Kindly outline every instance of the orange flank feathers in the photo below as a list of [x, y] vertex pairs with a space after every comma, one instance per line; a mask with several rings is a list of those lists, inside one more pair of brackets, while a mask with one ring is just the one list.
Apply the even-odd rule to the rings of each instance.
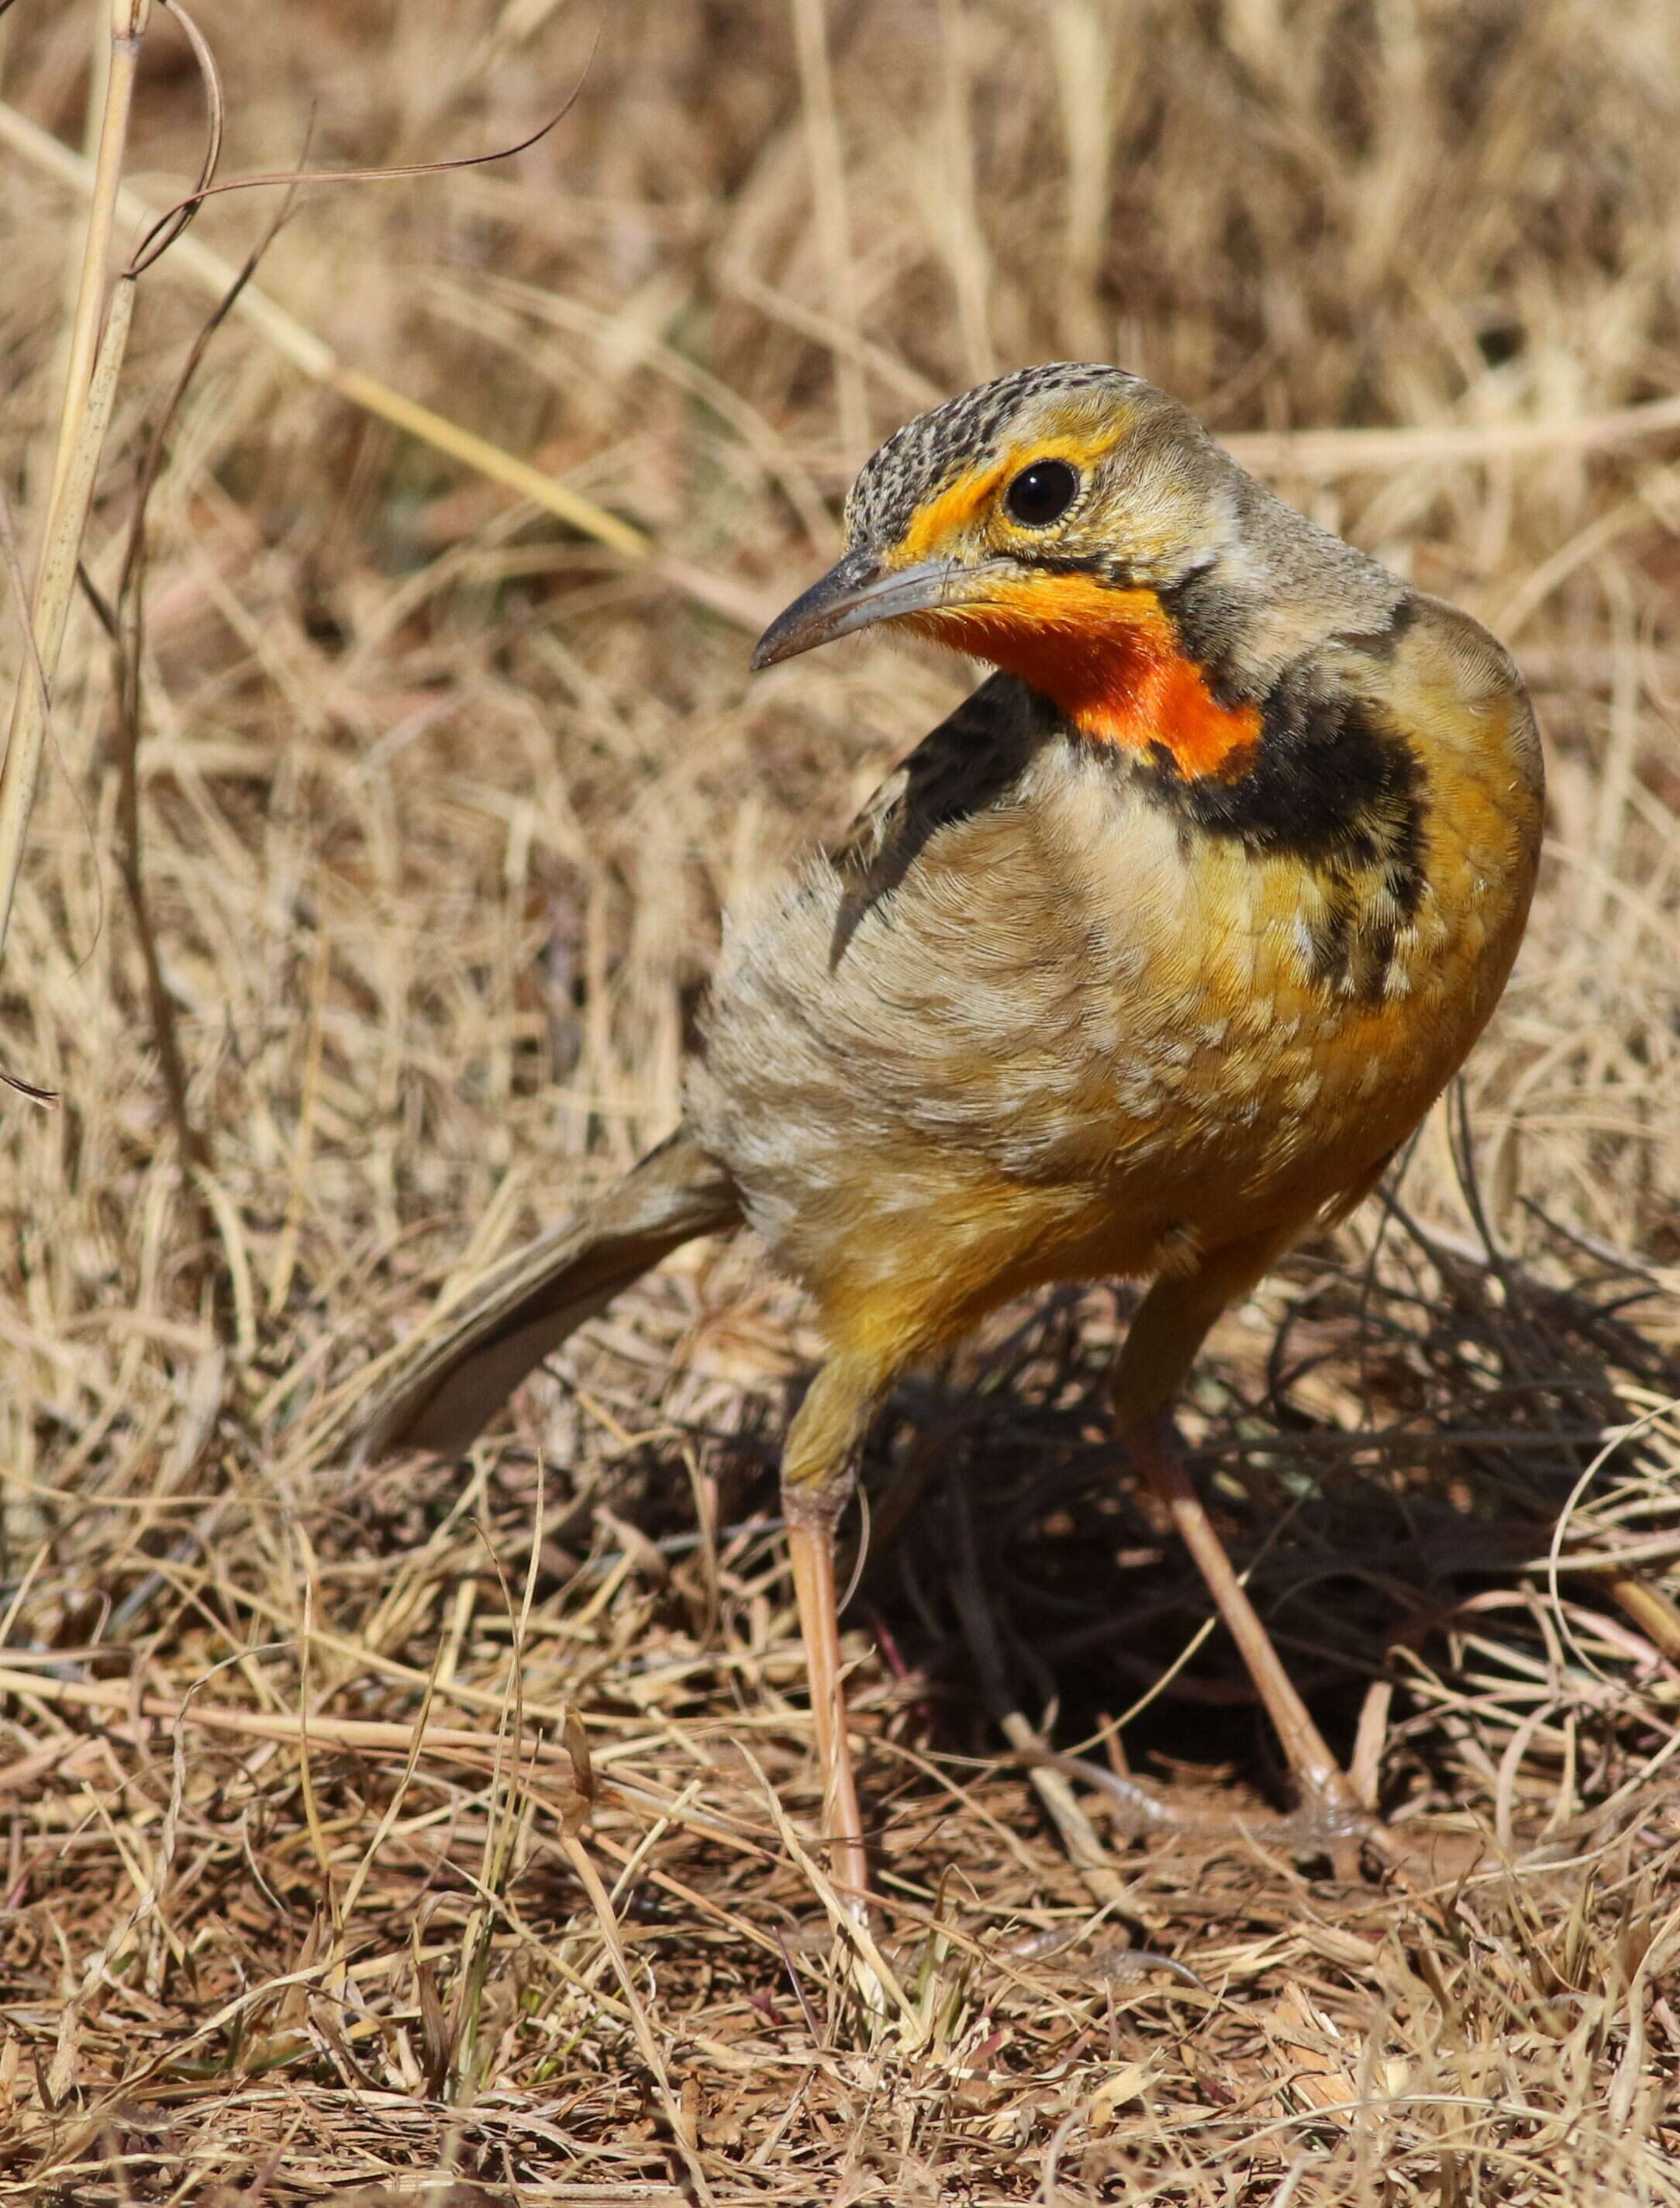
[[1171, 622], [1153, 590], [1120, 590], [1081, 573], [1047, 573], [1006, 585], [983, 605], [950, 609], [926, 617], [926, 627], [939, 641], [1015, 674], [1053, 701], [1083, 734], [1139, 751], [1164, 748], [1186, 779], [1219, 773], [1259, 739], [1261, 717], [1252, 705], [1227, 709], [1214, 699], [1203, 669], [1180, 650]]

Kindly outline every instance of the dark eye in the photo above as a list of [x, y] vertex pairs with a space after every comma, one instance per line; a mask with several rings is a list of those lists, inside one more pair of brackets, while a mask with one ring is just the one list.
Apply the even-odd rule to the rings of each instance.
[[1035, 462], [1011, 482], [1004, 501], [1011, 515], [1018, 522], [1030, 527], [1045, 527], [1059, 519], [1071, 504], [1080, 485], [1077, 471], [1065, 461], [1048, 458]]

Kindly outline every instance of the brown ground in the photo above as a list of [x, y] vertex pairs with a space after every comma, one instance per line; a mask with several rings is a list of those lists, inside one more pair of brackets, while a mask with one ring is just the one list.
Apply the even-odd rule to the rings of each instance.
[[[304, 195], [258, 281], [340, 357], [644, 527], [659, 561], [613, 554], [309, 379], [247, 320], [219, 332], [181, 413], [156, 498], [143, 680], [144, 861], [206, 1173], [186, 1202], [117, 853], [110, 660], [86, 608], [72, 621], [31, 861], [6, 949], [4, 1062], [61, 1103], [7, 1102], [0, 1444], [9, 1473], [0, 1603], [0, 2198], [57, 2203], [519, 2202], [1388, 2204], [1675, 2203], [1680, 1645], [1680, 801], [1677, 412], [1609, 423], [1680, 384], [1680, 18], [1667, 0], [1227, 0], [626, 1], [596, 15], [537, 0], [229, 0], [202, 15], [226, 80], [230, 173], [315, 164], [411, 162], [507, 143], [552, 112], [602, 32], [578, 105], [549, 140], [502, 167]], [[689, 1251], [590, 1330], [472, 1471], [348, 1474], [311, 1443], [324, 1401], [459, 1263], [495, 1254], [665, 1130], [721, 905], [802, 839], [832, 828], [963, 685], [956, 663], [866, 645], [748, 681], [750, 628], [831, 556], [837, 494], [876, 437], [926, 401], [1023, 358], [1114, 357], [1175, 389], [1317, 514], [1489, 620], [1529, 669], [1550, 742], [1553, 839], [1529, 948], [1460, 1101], [1425, 1131], [1392, 1213], [1373, 1204], [1221, 1326], [1185, 1419], [1231, 1540], [1332, 1737], [1379, 1780], [1396, 1861], [1333, 1871], [1267, 1837], [1277, 1781], [1265, 1736], [1192, 1577], [1105, 1448], [1101, 1379], [1124, 1307], [1102, 1288], [1023, 1308], [895, 1401], [871, 1451], [874, 1537], [850, 1622], [861, 1763], [884, 1887], [873, 2005], [827, 1932], [796, 1640], [774, 1520], [776, 1443], [814, 1347], [801, 1307], [743, 1248]], [[0, 153], [6, 489], [27, 534], [49, 447], [81, 207], [9, 142]], [[113, 591], [141, 450], [210, 297], [178, 259], [147, 279], [87, 560]], [[93, 0], [8, 15], [0, 98], [65, 141], [81, 139]], [[1127, 1838], [1101, 1796], [1011, 1761], [1003, 1720], [1131, 1767], [1247, 1832]], [[181, 34], [160, 13], [148, 37], [129, 174], [159, 204], [193, 173], [203, 125]], [[238, 259], [273, 197], [220, 200], [195, 236]], [[1261, 432], [1402, 431], [1262, 445]]]

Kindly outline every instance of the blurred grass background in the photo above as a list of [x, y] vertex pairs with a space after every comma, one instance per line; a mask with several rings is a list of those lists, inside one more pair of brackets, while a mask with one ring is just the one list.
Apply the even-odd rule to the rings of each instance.
[[[207, 1152], [207, 1244], [183, 1197], [115, 850], [112, 710], [106, 647], [84, 606], [0, 986], [5, 1065], [62, 1102], [7, 1099], [0, 1206], [5, 1654], [38, 1669], [3, 1717], [11, 1851], [0, 1953], [7, 2188], [21, 2197], [255, 2202], [418, 2181], [426, 2171], [489, 2198], [1668, 2201], [1677, 2195], [1660, 2135], [1680, 2033], [1660, 1993], [1672, 1743], [1675, 1289], [1680, 1286], [1680, 16], [1665, 0], [250, 0], [201, 12], [223, 73], [225, 173], [399, 164], [479, 154], [544, 122], [579, 87], [542, 142], [504, 164], [407, 182], [304, 189], [256, 284], [346, 363], [477, 434], [646, 534], [627, 557], [303, 375], [238, 316], [215, 337], [152, 504], [141, 790], [144, 864]], [[1314, 1892], [1296, 1872], [1103, 1849], [1073, 1864], [1017, 1771], [996, 1752], [928, 1557], [859, 1639], [915, 2021], [859, 2017], [825, 1949], [779, 1951], [821, 1924], [765, 1788], [810, 1807], [794, 1642], [773, 1539], [761, 1523], [787, 1392], [812, 1347], [798, 1306], [743, 1251], [690, 1255], [595, 1329], [463, 1490], [453, 1475], [356, 1479], [320, 1457], [314, 1409], [459, 1263], [545, 1222], [673, 1120], [720, 910], [761, 870], [843, 823], [970, 679], [957, 662], [876, 643], [748, 679], [750, 636], [832, 556], [851, 474], [887, 431], [926, 404], [1021, 361], [1109, 357], [1172, 388], [1288, 495], [1422, 585], [1456, 598], [1511, 645], [1548, 742], [1551, 834], [1532, 935], [1464, 1109], [1479, 1167], [1468, 1199], [1444, 1114], [1431, 1123], [1404, 1184], [1432, 1241], [1383, 1249], [1374, 1206], [1221, 1332], [1200, 1437], [1258, 1452], [1221, 1476], [1256, 1543], [1305, 1502], [1268, 1569], [1341, 1576], [1309, 1637], [1349, 1737], [1386, 1661], [1389, 1809], [1406, 1800], [1485, 1846], [1470, 1928], [1421, 1874], [1417, 1893]], [[896, 1407], [880, 1454], [969, 1462], [977, 1401], [1008, 1413], [972, 1471], [993, 1500], [1053, 1475], [1054, 1510], [1029, 1519], [1079, 1624], [1045, 1678], [1025, 1668], [1034, 1720], [1120, 1707], [1187, 1637], [1197, 1605], [1138, 1519], [1108, 1521], [1061, 1498], [1101, 1479], [1091, 1437], [1112, 1299], [1016, 1314], [973, 1362]], [[5, 487], [27, 533], [50, 459], [82, 207], [8, 140], [0, 158]], [[523, 1791], [493, 1765], [496, 1711], [579, 1707], [615, 1767], [666, 1790], [602, 1801], [594, 1826], [639, 1954], [688, 2161], [599, 1925]], [[167, 258], [145, 280], [86, 564], [108, 591], [132, 513], [137, 464], [209, 296]], [[0, 19], [0, 99], [70, 147], [86, 133], [103, 12], [22, 3]], [[1593, 1461], [1599, 1435], [1645, 1419], [1577, 1523], [1655, 1544], [1636, 1591], [1551, 1618], [1543, 1572], [1550, 1513]], [[1211, 2007], [1128, 1981], [1030, 1982], [1023, 1947], [1095, 1899], [1221, 1989]], [[144, 47], [128, 178], [154, 206], [187, 188], [202, 142], [202, 103], [187, 45], [161, 9]], [[1259, 1771], [1234, 1683], [1210, 1658], [1143, 1747]], [[1299, 1467], [1353, 1458], [1347, 1435], [1389, 1414], [1380, 1569]], [[438, 1650], [479, 1765], [334, 1737], [334, 1724], [406, 1730]], [[326, 1731], [211, 1743], [170, 1713], [212, 1664], [205, 1697]], [[192, 235], [237, 262], [261, 233], [273, 195], [213, 201]], [[1447, 1553], [1413, 1487], [1481, 1528]]]

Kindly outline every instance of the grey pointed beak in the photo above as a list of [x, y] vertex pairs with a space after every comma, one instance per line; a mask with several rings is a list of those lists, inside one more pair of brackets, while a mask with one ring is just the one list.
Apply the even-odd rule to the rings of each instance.
[[934, 610], [963, 602], [965, 572], [950, 561], [929, 561], [891, 572], [884, 572], [872, 553], [851, 551], [777, 616], [759, 639], [752, 656], [752, 669], [758, 671], [866, 627], [908, 615]]

